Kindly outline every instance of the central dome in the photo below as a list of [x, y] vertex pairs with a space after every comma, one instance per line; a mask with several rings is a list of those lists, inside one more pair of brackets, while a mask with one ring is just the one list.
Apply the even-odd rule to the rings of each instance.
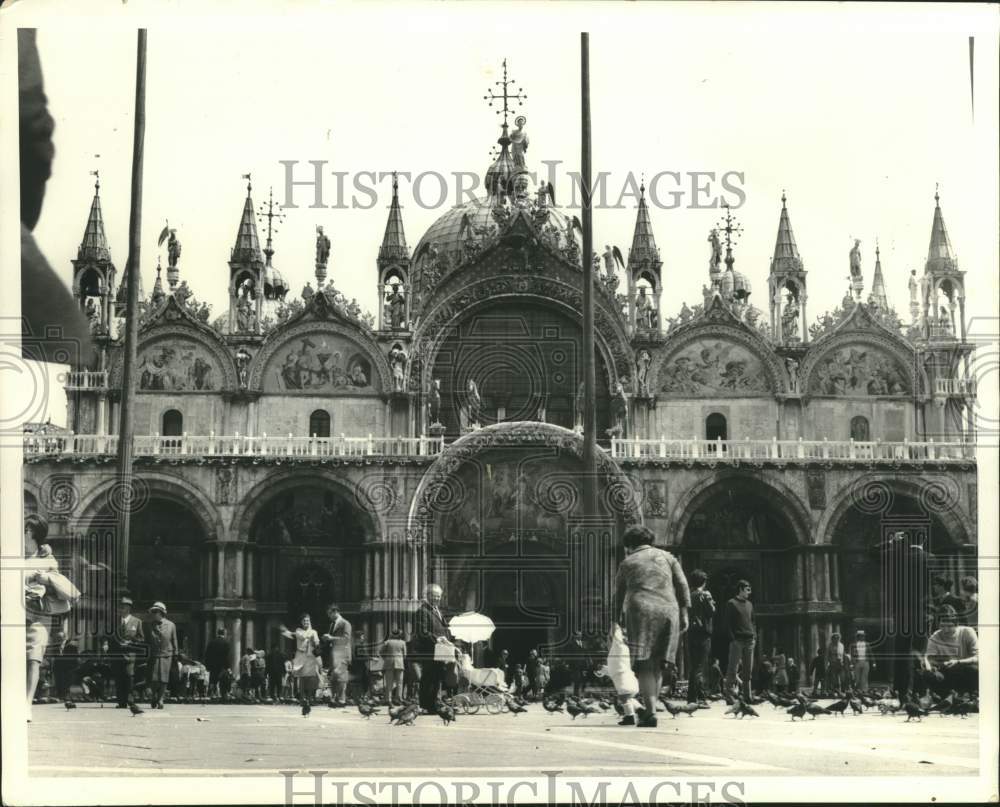
[[[465, 238], [469, 237], [463, 228], [471, 228], [473, 236], [479, 237], [479, 233], [488, 231], [500, 235], [502, 231], [493, 215], [494, 199], [475, 199], [463, 205], [450, 208], [429, 227], [420, 240], [413, 254], [420, 257], [419, 262], [423, 262], [427, 258], [423, 253], [425, 245], [436, 245], [439, 255], [447, 255], [453, 264], [463, 259]], [[568, 224], [568, 217], [553, 207], [547, 207], [548, 216], [547, 225], [555, 228], [561, 233], [565, 234]], [[531, 212], [537, 210], [537, 202], [530, 200], [525, 203], [525, 209]], [[511, 206], [512, 212], [519, 209], [516, 204]]]

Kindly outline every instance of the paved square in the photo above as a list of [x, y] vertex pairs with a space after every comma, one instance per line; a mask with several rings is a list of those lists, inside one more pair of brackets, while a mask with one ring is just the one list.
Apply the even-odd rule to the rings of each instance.
[[978, 714], [965, 719], [933, 715], [918, 723], [872, 711], [862, 715], [795, 721], [766, 703], [756, 707], [761, 717], [740, 719], [724, 715], [726, 705], [718, 703], [692, 717], [660, 715], [658, 729], [619, 728], [614, 712], [574, 720], [564, 714], [548, 714], [537, 704], [521, 715], [462, 715], [448, 727], [436, 717], [420, 717], [412, 727], [389, 726], [385, 713], [366, 721], [353, 708], [334, 710], [321, 705], [304, 719], [297, 707], [285, 705], [172, 705], [134, 717], [124, 711], [88, 703], [66, 711], [61, 705], [37, 706], [28, 729], [30, 773], [43, 776], [172, 775], [274, 776], [278, 770], [320, 768], [334, 775], [542, 775], [542, 771], [611, 776], [672, 776], [975, 775], [979, 768]]

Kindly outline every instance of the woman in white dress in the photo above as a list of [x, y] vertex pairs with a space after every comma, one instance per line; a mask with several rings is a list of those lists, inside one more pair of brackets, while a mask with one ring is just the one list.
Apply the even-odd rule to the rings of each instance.
[[319, 648], [320, 640], [317, 631], [312, 628], [310, 615], [304, 612], [300, 618], [300, 627], [293, 633], [284, 626], [280, 628], [281, 633], [285, 638], [294, 639], [296, 644], [296, 651], [292, 663], [292, 675], [296, 680], [300, 701], [313, 701], [319, 682], [320, 659], [314, 653]]

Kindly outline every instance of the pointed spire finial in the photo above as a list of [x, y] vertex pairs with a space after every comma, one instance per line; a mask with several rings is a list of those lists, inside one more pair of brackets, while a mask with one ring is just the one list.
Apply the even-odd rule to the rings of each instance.
[[496, 110], [497, 114], [503, 116], [502, 127], [502, 136], [506, 139], [508, 128], [508, 116], [518, 110], [513, 102], [524, 102], [528, 97], [519, 88], [515, 93], [510, 90], [517, 82], [508, 78], [506, 57], [502, 63], [502, 78], [493, 83], [502, 90], [498, 93], [491, 89], [483, 98], [488, 101], [488, 106], [493, 107], [494, 101], [502, 101], [502, 107]]
[[786, 209], [786, 203], [787, 201], [786, 192], [783, 188], [781, 197], [782, 205], [782, 209]]
[[95, 195], [99, 195], [100, 185], [99, 169], [96, 169], [90, 172], [91, 175], [95, 176]]
[[386, 227], [382, 243], [379, 250], [378, 259], [382, 261], [395, 261], [400, 260], [404, 261], [409, 259], [409, 249], [406, 242], [398, 196], [398, 182], [397, 171], [392, 171], [393, 192]]
[[242, 178], [246, 179], [248, 184], [247, 185], [247, 197], [249, 198], [251, 194], [252, 188], [251, 177], [251, 173], [243, 174]]

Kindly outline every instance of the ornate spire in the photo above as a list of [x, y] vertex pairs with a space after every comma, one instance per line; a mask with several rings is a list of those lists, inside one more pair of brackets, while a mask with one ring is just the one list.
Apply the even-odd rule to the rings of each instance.
[[235, 243], [230, 260], [235, 263], [252, 263], [257, 262], [263, 264], [263, 260], [255, 220], [253, 203], [251, 196], [252, 187], [249, 174], [242, 176], [248, 180], [247, 194]]
[[90, 172], [96, 177], [95, 184], [95, 192], [82, 240], [78, 250], [78, 260], [106, 261], [111, 262], [110, 251], [105, 232], [99, 193], [100, 186], [99, 179], [99, 171]]
[[879, 310], [884, 311], [888, 308], [888, 303], [883, 275], [880, 260], [880, 252], [876, 241], [876, 261], [871, 291], [869, 297], [869, 305], [875, 304]]
[[398, 195], [398, 178], [395, 170], [392, 174], [392, 198], [384, 236], [378, 255], [379, 261], [409, 260], [410, 254], [406, 241]]
[[488, 195], [495, 199], [513, 195], [513, 179], [514, 175], [525, 171], [524, 160], [524, 153], [527, 149], [528, 139], [523, 127], [526, 120], [521, 116], [515, 119], [516, 128], [511, 138], [509, 131], [508, 116], [516, 111], [519, 104], [526, 100], [527, 96], [519, 89], [513, 92], [512, 88], [518, 83], [508, 78], [506, 59], [502, 63], [503, 71], [502, 78], [494, 83], [501, 88], [499, 94], [492, 89], [483, 97], [491, 107], [497, 102], [502, 102], [496, 111], [497, 115], [502, 115], [501, 134], [497, 141], [500, 146], [500, 153], [487, 171], [485, 180], [485, 184]]
[[939, 202], [939, 194], [936, 188], [935, 197], [935, 208], [932, 225], [932, 229], [927, 260], [925, 268], [925, 272], [949, 272], [958, 271], [958, 265], [953, 252], [943, 218]]
[[161, 275], [162, 271], [162, 266], [158, 257], [158, 261], [156, 271], [156, 277], [151, 297], [151, 301], [154, 305], [158, 305], [165, 297]]
[[792, 229], [786, 203], [786, 196], [783, 190], [781, 199], [782, 204], [775, 247], [770, 270], [772, 274], [783, 272], [803, 272], [803, 266]]
[[659, 251], [656, 245], [648, 209], [645, 199], [645, 186], [643, 181], [640, 186], [640, 197], [637, 212], [632, 244], [627, 258], [630, 265], [647, 261], [655, 263], [660, 261]]

